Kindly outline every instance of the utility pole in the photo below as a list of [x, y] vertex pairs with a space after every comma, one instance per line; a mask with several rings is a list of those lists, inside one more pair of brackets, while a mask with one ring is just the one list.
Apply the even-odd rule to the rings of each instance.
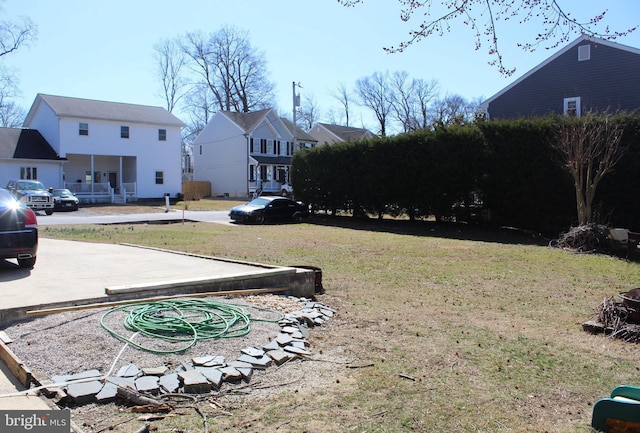
[[296, 141], [297, 119], [297, 111], [296, 107], [300, 107], [300, 95], [296, 93], [296, 85], [298, 88], [302, 88], [302, 86], [294, 81], [292, 84], [293, 96], [293, 145], [292, 154], [296, 149], [297, 144]]

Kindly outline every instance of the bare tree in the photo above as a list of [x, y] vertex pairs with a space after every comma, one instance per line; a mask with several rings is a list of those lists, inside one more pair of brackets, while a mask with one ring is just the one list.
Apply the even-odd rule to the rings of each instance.
[[[0, 126], [5, 127], [17, 127], [21, 125], [25, 116], [24, 110], [11, 99], [19, 95], [17, 79], [14, 73], [1, 65], [0, 66]], [[13, 22], [7, 21], [0, 22], [0, 60], [5, 56], [17, 51], [21, 46], [26, 46], [36, 38], [37, 34], [37, 28], [28, 17], [24, 17], [17, 21]]]
[[302, 126], [304, 130], [310, 130], [313, 126], [319, 119], [319, 113], [318, 106], [317, 102], [313, 96], [305, 96], [302, 104], [299, 110], [300, 115], [298, 119], [302, 122]]
[[[351, 94], [347, 89], [345, 83], [341, 82], [338, 87], [337, 91], [333, 95], [335, 99], [339, 101], [344, 111], [345, 121], [345, 126], [350, 126], [349, 121], [350, 123], [350, 108], [349, 104], [351, 99]], [[332, 117], [336, 117], [335, 116], [332, 112]]]
[[462, 124], [467, 123], [473, 120], [475, 110], [473, 104], [469, 102], [462, 96], [456, 94], [452, 95], [449, 95], [444, 98], [433, 103], [431, 113], [432, 121], [432, 125], [438, 126], [454, 124]]
[[[582, 22], [561, 5], [561, 0], [399, 0], [401, 20], [407, 22], [419, 11], [422, 15], [422, 19], [417, 28], [409, 33], [408, 39], [395, 46], [384, 48], [386, 52], [402, 52], [410, 46], [430, 36], [437, 35], [441, 36], [451, 31], [452, 22], [458, 20], [470, 27], [474, 34], [475, 49], [479, 50], [484, 44], [488, 44], [488, 53], [491, 58], [490, 64], [497, 67], [501, 74], [509, 76], [514, 73], [516, 69], [509, 69], [504, 65], [499, 44], [498, 22], [514, 21], [518, 20], [520, 24], [536, 21], [540, 22], [541, 31], [536, 31], [531, 42], [516, 44], [527, 51], [534, 51], [541, 43], [549, 42], [547, 48], [553, 48], [567, 41], [574, 35], [582, 35], [610, 40], [626, 35], [636, 30], [637, 26], [627, 29], [610, 30], [608, 26], [602, 31], [598, 31], [598, 26], [605, 18], [606, 10], [596, 14], [590, 19]], [[362, 0], [338, 0], [342, 5], [350, 7], [364, 2]]]
[[397, 71], [392, 74], [390, 83], [392, 90], [391, 94], [392, 102], [392, 109], [395, 115], [395, 119], [402, 125], [403, 132], [408, 132], [414, 130], [413, 124], [415, 104], [414, 81], [409, 80], [409, 74], [405, 71]]
[[580, 118], [562, 118], [557, 131], [557, 135], [553, 144], [561, 156], [563, 166], [573, 177], [575, 190], [578, 219], [580, 226], [593, 221], [593, 202], [597, 188], [603, 177], [612, 171], [626, 151], [626, 146], [622, 145], [623, 126], [618, 120], [608, 114], [599, 117], [590, 112]]
[[414, 111], [414, 115], [415, 117], [413, 123], [417, 129], [427, 129], [429, 126], [431, 106], [433, 100], [438, 96], [439, 90], [439, 85], [436, 80], [426, 81], [422, 79], [415, 79], [413, 87], [416, 107]]
[[26, 114], [23, 109], [16, 104], [12, 99], [18, 95], [18, 91], [14, 75], [4, 71], [4, 68], [0, 67], [0, 126], [9, 128], [18, 127], [22, 124]]
[[356, 81], [356, 93], [359, 98], [361, 105], [372, 110], [378, 121], [380, 128], [380, 136], [385, 137], [387, 128], [388, 118], [391, 112], [393, 99], [393, 90], [390, 83], [389, 74], [385, 73], [376, 72], [368, 77], [364, 77]]
[[187, 94], [187, 83], [184, 68], [187, 61], [186, 54], [181, 50], [178, 39], [163, 39], [154, 46], [156, 63], [161, 80], [162, 90], [162, 95], [166, 103], [166, 107], [169, 112], [173, 112], [179, 101]]
[[189, 57], [191, 70], [198, 76], [198, 82], [205, 84], [207, 91], [211, 93], [214, 102], [218, 110], [247, 112], [273, 105], [273, 95], [274, 85], [268, 78], [266, 61], [263, 54], [252, 47], [247, 33], [239, 31], [230, 27], [224, 27], [216, 32], [208, 35], [201, 32], [188, 33], [182, 44], [183, 51]]
[[0, 57], [4, 56], [18, 50], [21, 46], [26, 45], [37, 37], [37, 26], [27, 17], [22, 17], [19, 22], [4, 21], [0, 22]]

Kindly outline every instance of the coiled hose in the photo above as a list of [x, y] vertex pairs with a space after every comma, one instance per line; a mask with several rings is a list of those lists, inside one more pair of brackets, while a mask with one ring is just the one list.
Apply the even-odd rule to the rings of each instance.
[[[116, 338], [139, 349], [155, 353], [165, 354], [182, 352], [193, 346], [200, 340], [240, 337], [249, 334], [251, 321], [277, 322], [282, 319], [283, 314], [256, 307], [251, 307], [263, 311], [270, 311], [278, 315], [278, 319], [251, 318], [250, 314], [243, 306], [207, 300], [193, 299], [185, 300], [168, 300], [121, 306], [111, 309], [103, 314], [100, 320], [101, 326]], [[124, 320], [124, 328], [151, 338], [157, 338], [170, 342], [186, 342], [176, 349], [160, 349], [144, 346], [117, 332], [106, 323], [108, 317], [118, 312], [123, 312], [127, 315]]]

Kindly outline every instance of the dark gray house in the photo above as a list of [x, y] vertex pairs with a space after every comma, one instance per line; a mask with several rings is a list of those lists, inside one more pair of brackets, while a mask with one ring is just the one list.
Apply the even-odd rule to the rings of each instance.
[[640, 109], [640, 49], [630, 47], [604, 40], [584, 37], [580, 37], [548, 59], [481, 104], [481, 108], [489, 119], [497, 119], [540, 116], [551, 114], [580, 115], [588, 111], [603, 112], [633, 111]]

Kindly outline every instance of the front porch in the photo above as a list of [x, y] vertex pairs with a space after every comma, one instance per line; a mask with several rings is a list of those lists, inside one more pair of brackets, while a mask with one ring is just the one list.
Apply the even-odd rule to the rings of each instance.
[[108, 203], [121, 204], [137, 200], [138, 195], [137, 188], [137, 158], [132, 156], [89, 155], [67, 154], [68, 161], [64, 168], [64, 187], [68, 189], [78, 197], [81, 203]]
[[104, 182], [100, 183], [65, 183], [65, 187], [75, 194], [82, 203], [101, 203], [124, 204], [133, 201], [137, 201], [136, 183], [122, 183], [119, 190], [114, 189], [109, 182]]
[[259, 180], [253, 180], [249, 182], [249, 192], [253, 198], [264, 194], [269, 195], [286, 195], [290, 194], [290, 189], [287, 183], [274, 180], [263, 181]]

